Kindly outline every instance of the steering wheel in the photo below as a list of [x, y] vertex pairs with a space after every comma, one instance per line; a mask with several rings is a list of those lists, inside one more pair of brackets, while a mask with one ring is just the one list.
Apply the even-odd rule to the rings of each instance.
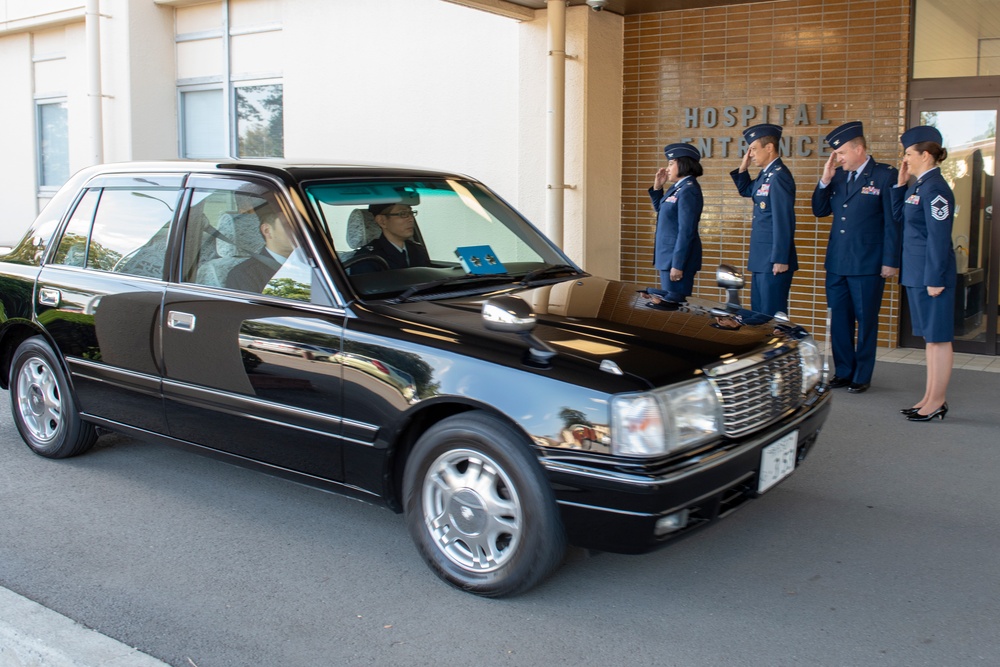
[[370, 254], [368, 255], [356, 255], [346, 260], [342, 261], [342, 266], [346, 272], [351, 267], [357, 264], [368, 261], [372, 261], [379, 265], [377, 271], [389, 270], [389, 266], [386, 260], [382, 256]]

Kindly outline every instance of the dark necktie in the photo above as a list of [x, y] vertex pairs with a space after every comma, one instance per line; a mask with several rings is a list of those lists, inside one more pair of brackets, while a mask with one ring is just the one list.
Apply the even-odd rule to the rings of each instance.
[[848, 174], [847, 186], [848, 184], [848, 190], [850, 190], [852, 186], [856, 176], [856, 172], [853, 171]]

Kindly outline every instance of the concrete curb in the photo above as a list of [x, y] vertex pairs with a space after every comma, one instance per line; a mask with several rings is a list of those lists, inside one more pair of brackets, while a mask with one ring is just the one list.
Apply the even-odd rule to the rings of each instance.
[[85, 627], [74, 621], [4, 588], [0, 589], [0, 667], [169, 667], [168, 665], [137, 650]]

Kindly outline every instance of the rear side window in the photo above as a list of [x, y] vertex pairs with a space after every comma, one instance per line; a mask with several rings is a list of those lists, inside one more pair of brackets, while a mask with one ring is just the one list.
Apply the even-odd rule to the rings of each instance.
[[78, 267], [159, 279], [163, 279], [163, 275], [171, 225], [181, 196], [180, 187], [135, 187], [129, 188], [90, 188], [81, 198], [70, 218], [52, 260], [53, 264]]
[[92, 269], [162, 279], [170, 228], [181, 194], [180, 189], [116, 189], [104, 188], [99, 200], [90, 238], [86, 266]]
[[69, 266], [85, 267], [87, 263], [87, 249], [95, 210], [100, 194], [100, 190], [88, 190], [74, 211], [66, 227], [52, 263]]

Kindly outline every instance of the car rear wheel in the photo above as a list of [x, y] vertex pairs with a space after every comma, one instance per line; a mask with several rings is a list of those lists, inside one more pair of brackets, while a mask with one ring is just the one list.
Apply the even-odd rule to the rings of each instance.
[[525, 592], [546, 577], [564, 558], [566, 542], [554, 495], [526, 439], [509, 425], [494, 416], [476, 411], [445, 419], [430, 428], [415, 445], [403, 478], [407, 526], [423, 558], [438, 576], [458, 588], [489, 598]]
[[64, 458], [84, 453], [92, 447], [97, 437], [95, 426], [81, 420], [63, 371], [49, 345], [40, 337], [33, 337], [24, 341], [16, 350], [11, 368], [10, 393], [12, 412], [16, 426], [22, 438], [35, 453], [48, 458]]

